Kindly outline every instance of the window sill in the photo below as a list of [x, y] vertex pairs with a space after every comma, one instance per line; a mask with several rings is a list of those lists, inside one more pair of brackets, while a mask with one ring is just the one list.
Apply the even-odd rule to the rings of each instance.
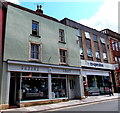
[[60, 41], [58, 42], [61, 43], [66, 44], [66, 42]]
[[60, 63], [58, 64], [67, 66], [69, 64], [65, 63]]
[[40, 38], [42, 37], [37, 35], [31, 34], [29, 35], [31, 36]]
[[41, 60], [39, 59], [29, 59], [29, 61], [34, 62], [39, 62], [40, 64]]

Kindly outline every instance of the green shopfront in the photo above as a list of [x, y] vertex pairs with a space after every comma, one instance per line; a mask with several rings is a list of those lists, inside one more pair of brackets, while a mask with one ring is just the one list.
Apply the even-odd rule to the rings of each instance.
[[34, 102], [34, 104], [42, 101], [59, 100], [66, 99], [79, 98], [83, 95], [81, 89], [81, 81], [80, 68], [74, 67], [62, 66], [43, 64], [26, 62], [14, 61], [8, 61], [8, 76], [7, 83], [8, 81], [7, 88], [8, 96], [7, 100], [9, 105], [11, 106], [13, 105], [24, 106], [27, 104], [25, 103], [30, 103]]

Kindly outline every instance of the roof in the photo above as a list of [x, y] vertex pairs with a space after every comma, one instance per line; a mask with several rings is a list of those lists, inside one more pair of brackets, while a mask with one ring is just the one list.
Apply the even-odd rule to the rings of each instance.
[[61, 22], [68, 26], [72, 27], [76, 29], [80, 29], [85, 31], [88, 32], [95, 34], [95, 35], [106, 36], [105, 34], [95, 29], [89, 27], [81, 24], [77, 22], [67, 18], [64, 18], [64, 19], [59, 22]]
[[41, 13], [39, 13], [30, 9], [23, 7], [19, 5], [17, 5], [13, 3], [4, 1], [5, 0], [0, 0], [0, 3], [1, 1], [3, 5], [6, 6], [6, 9], [8, 5], [11, 5], [12, 6], [20, 9], [31, 13], [37, 15], [48, 19], [53, 21], [58, 22], [60, 23], [58, 19], [57, 21], [57, 19], [46, 15]]

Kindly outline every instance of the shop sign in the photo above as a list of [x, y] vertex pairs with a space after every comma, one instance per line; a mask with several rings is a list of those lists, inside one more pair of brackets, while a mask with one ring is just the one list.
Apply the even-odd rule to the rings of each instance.
[[106, 63], [102, 63], [96, 62], [85, 60], [81, 60], [81, 65], [87, 67], [99, 68], [104, 69], [110, 69], [115, 70], [115, 66], [112, 64]]
[[78, 69], [72, 69], [60, 67], [56, 67], [50, 66], [52, 67], [46, 66], [39, 66], [29, 65], [19, 64], [21, 65], [17, 64], [9, 64], [8, 67], [8, 71], [12, 71], [23, 72], [35, 72], [39, 73], [37, 72], [42, 73], [46, 73], [61, 74], [65, 74], [76, 75], [80, 75], [80, 70]]
[[88, 65], [96, 67], [104, 67], [104, 65], [100, 63], [88, 63]]

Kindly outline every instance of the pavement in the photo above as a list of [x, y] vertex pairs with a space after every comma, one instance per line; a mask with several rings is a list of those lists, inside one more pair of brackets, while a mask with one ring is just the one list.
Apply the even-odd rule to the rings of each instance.
[[81, 100], [77, 99], [78, 100], [74, 99], [76, 100], [71, 100], [64, 102], [57, 103], [44, 105], [40, 105], [27, 107], [17, 108], [11, 109], [1, 110], [0, 112], [3, 113], [9, 113], [11, 110], [11, 113], [14, 111], [14, 113], [15, 113], [16, 110], [16, 113], [20, 112], [21, 113], [23, 112], [26, 113], [34, 111], [44, 111], [53, 109], [66, 107], [71, 106], [79, 105], [91, 103], [103, 101], [114, 99], [116, 99], [120, 98], [120, 94], [116, 93], [114, 93], [114, 96], [105, 95], [95, 96], [89, 96], [84, 99]]

